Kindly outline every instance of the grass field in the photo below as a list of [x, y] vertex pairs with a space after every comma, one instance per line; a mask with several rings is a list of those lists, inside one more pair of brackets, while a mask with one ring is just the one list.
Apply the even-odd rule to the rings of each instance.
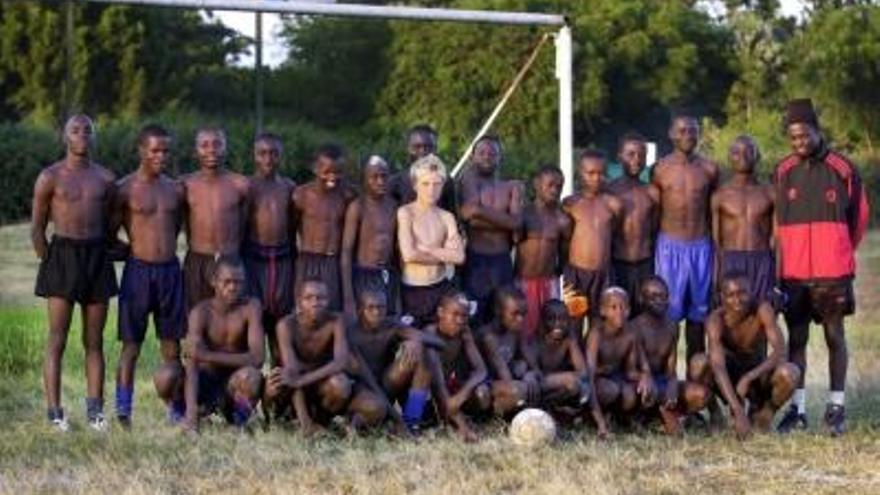
[[[278, 427], [248, 435], [209, 425], [198, 438], [184, 437], [163, 422], [163, 408], [153, 396], [150, 375], [157, 362], [156, 342], [148, 340], [141, 358], [137, 383], [135, 427], [130, 433], [114, 428], [107, 435], [95, 434], [84, 427], [84, 378], [78, 325], [72, 331], [64, 364], [63, 401], [74, 430], [67, 434], [53, 433], [46, 426], [40, 376], [46, 322], [42, 301], [30, 296], [36, 267], [24, 226], [0, 227], [0, 489], [0, 493], [63, 492], [162, 493], [393, 493], [694, 493], [880, 493], [880, 321], [880, 233], [873, 233], [860, 252], [860, 275], [857, 286], [860, 314], [849, 321], [850, 370], [847, 393], [850, 433], [838, 440], [822, 434], [820, 426], [827, 385], [827, 362], [820, 330], [814, 330], [809, 357], [808, 390], [811, 431], [785, 437], [761, 434], [741, 443], [727, 433], [710, 436], [696, 433], [674, 440], [655, 434], [619, 435], [609, 442], [597, 442], [590, 431], [575, 432], [551, 446], [529, 451], [513, 447], [497, 425], [477, 445], [464, 445], [444, 432], [431, 433], [417, 442], [394, 441], [383, 437], [303, 439], [298, 433]], [[113, 374], [118, 354], [113, 314], [106, 332], [108, 406], [112, 405]]]

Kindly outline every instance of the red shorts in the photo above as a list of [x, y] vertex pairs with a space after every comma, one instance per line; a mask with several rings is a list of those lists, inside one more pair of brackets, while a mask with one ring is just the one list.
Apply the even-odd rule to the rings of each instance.
[[526, 297], [527, 306], [526, 325], [527, 337], [531, 340], [537, 334], [540, 318], [541, 308], [546, 301], [560, 298], [560, 285], [558, 276], [550, 277], [521, 278], [517, 280], [518, 287], [522, 290]]

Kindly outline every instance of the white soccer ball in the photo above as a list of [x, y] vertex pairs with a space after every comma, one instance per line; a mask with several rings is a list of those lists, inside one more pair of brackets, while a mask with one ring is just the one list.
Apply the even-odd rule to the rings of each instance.
[[518, 413], [512, 420], [509, 430], [509, 435], [512, 442], [517, 445], [528, 447], [534, 447], [540, 445], [551, 443], [556, 437], [556, 424], [552, 417], [546, 412], [540, 409], [534, 408], [527, 408]]

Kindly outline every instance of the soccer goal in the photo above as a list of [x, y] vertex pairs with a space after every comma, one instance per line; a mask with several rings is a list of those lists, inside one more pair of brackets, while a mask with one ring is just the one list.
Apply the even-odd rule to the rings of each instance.
[[[555, 63], [555, 75], [558, 81], [558, 121], [559, 165], [565, 177], [564, 196], [572, 191], [573, 177], [572, 66], [572, 38], [570, 28], [565, 17], [555, 14], [395, 6], [386, 6], [275, 0], [84, 0], [91, 2], [117, 4], [148, 5], [164, 7], [278, 13], [330, 16], [378, 18], [388, 19], [524, 25], [542, 25], [558, 27], [555, 37], [556, 56]], [[473, 145], [490, 127], [525, 72], [524, 68], [501, 98], [495, 109], [475, 136], [452, 172], [453, 176], [459, 173]]]

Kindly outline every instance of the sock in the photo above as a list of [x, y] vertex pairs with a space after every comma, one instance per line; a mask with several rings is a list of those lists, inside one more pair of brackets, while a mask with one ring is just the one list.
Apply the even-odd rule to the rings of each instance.
[[799, 414], [805, 414], [806, 410], [805, 407], [806, 398], [805, 393], [805, 389], [796, 389], [793, 395], [792, 401], [796, 408]]
[[831, 391], [829, 394], [829, 403], [833, 405], [844, 406], [845, 396], [845, 391]]
[[47, 416], [49, 421], [53, 421], [57, 419], [64, 419], [64, 413], [63, 408], [59, 407], [51, 407], [47, 409]]
[[117, 416], [121, 417], [130, 418], [132, 413], [133, 405], [133, 400], [134, 386], [124, 387], [117, 384], [116, 391], [116, 408]]
[[86, 402], [87, 418], [90, 420], [95, 419], [99, 414], [103, 414], [103, 400], [99, 398], [87, 397]]
[[242, 426], [246, 424], [252, 413], [253, 409], [249, 400], [245, 398], [236, 397], [233, 404], [232, 419], [233, 424], [237, 426]]
[[173, 400], [168, 404], [167, 409], [167, 413], [168, 421], [173, 424], [176, 424], [183, 420], [186, 411], [186, 407], [185, 403], [183, 399]]
[[402, 413], [403, 419], [407, 427], [414, 427], [419, 425], [421, 421], [424, 412], [425, 406], [429, 398], [429, 392], [424, 389], [413, 389], [409, 391]]

